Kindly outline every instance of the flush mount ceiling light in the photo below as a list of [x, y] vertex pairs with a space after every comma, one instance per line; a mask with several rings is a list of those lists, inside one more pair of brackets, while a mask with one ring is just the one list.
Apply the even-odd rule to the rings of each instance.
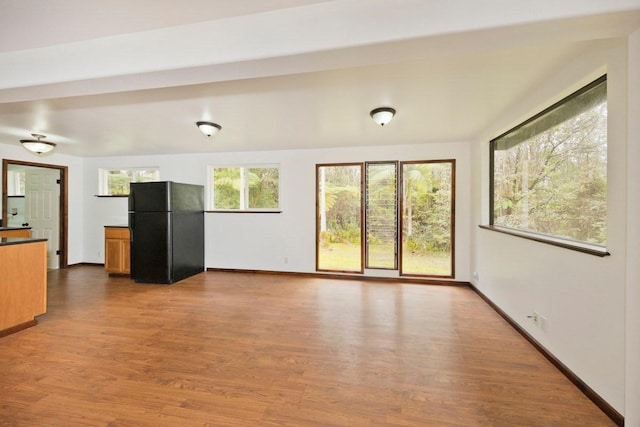
[[215, 123], [204, 121], [198, 121], [196, 124], [202, 133], [208, 137], [210, 137], [214, 135], [220, 131], [221, 130], [221, 126]]
[[380, 125], [383, 126], [391, 121], [395, 114], [396, 110], [392, 108], [388, 107], [379, 107], [381, 108], [376, 108], [371, 111], [370, 115], [375, 122]]
[[20, 140], [20, 143], [28, 150], [39, 155], [45, 153], [52, 151], [56, 146], [56, 144], [51, 142], [45, 141], [40, 140], [47, 137], [40, 134], [35, 134], [31, 134], [35, 139], [28, 139]]

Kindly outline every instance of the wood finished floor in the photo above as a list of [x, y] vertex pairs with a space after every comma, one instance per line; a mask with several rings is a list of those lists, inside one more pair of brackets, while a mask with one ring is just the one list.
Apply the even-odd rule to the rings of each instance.
[[170, 286], [135, 284], [127, 278], [109, 278], [100, 267], [83, 266], [49, 273], [49, 310], [34, 327], [0, 339], [0, 426], [555, 426], [608, 426], [615, 425], [591, 402], [469, 288], [334, 280], [255, 274], [207, 272]]

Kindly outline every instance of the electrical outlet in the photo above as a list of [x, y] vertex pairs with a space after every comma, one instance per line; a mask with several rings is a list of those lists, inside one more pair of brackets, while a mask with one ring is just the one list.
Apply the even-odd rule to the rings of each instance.
[[546, 317], [543, 316], [538, 313], [536, 313], [537, 315], [537, 326], [544, 331], [548, 330], [547, 329], [547, 321]]
[[533, 314], [527, 316], [534, 324], [535, 325], [544, 331], [548, 330], [547, 329], [547, 319], [539, 313], [536, 311], [534, 311]]
[[537, 326], [539, 326], [540, 316], [537, 312], [534, 311], [533, 314], [527, 316], [528, 319], [532, 319], [530, 320]]
[[473, 276], [475, 279], [479, 279], [479, 275], [477, 271], [475, 271], [473, 272]]
[[288, 257], [284, 257], [284, 264], [288, 264]]

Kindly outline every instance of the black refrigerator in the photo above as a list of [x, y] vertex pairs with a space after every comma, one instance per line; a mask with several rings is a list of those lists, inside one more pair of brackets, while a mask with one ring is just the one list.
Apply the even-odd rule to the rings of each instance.
[[164, 182], [131, 183], [129, 199], [129, 224], [131, 239], [131, 278], [138, 283], [149, 283], [170, 284], [204, 271], [204, 186], [166, 181]]

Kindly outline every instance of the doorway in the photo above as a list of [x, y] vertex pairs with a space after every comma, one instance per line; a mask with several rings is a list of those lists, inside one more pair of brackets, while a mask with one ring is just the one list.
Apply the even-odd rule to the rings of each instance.
[[[2, 178], [2, 210], [3, 226], [32, 226], [32, 237], [48, 239], [47, 260], [48, 269], [67, 268], [68, 204], [68, 168], [64, 166], [27, 162], [3, 159]], [[22, 222], [15, 224], [9, 222], [9, 218], [15, 219], [19, 214]], [[18, 184], [17, 179], [23, 173], [23, 185]]]
[[400, 276], [455, 278], [455, 159], [443, 160], [403, 161], [385, 161], [316, 165], [316, 270], [349, 273], [364, 273], [365, 269], [388, 270], [397, 270]]

